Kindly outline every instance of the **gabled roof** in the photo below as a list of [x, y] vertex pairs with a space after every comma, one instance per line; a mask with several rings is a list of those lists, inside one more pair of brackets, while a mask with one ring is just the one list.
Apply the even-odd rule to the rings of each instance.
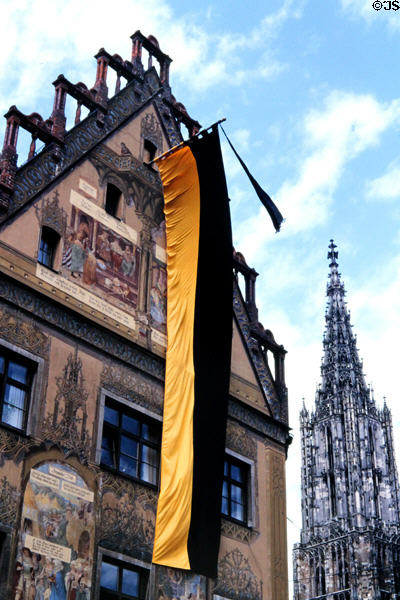
[[[70, 170], [74, 165], [147, 106], [152, 104], [156, 110], [166, 138], [170, 147], [182, 141], [180, 123], [184, 124], [192, 134], [200, 129], [200, 124], [189, 116], [183, 104], [177, 102], [171, 92], [168, 79], [168, 69], [171, 59], [160, 50], [156, 39], [152, 36], [146, 38], [138, 31], [132, 37], [133, 42], [132, 61], [124, 61], [117, 55], [111, 56], [102, 48], [97, 55], [98, 69], [95, 86], [90, 90], [82, 83], [72, 84], [61, 74], [55, 81], [56, 95], [52, 116], [46, 122], [37, 112], [26, 117], [14, 106], [6, 113], [7, 129], [0, 164], [0, 189], [1, 203], [0, 224], [5, 222], [30, 203], [30, 201]], [[19, 126], [31, 132], [34, 140], [38, 138], [46, 144], [43, 150], [16, 170], [16, 140]], [[85, 119], [66, 132], [64, 109], [67, 93], [91, 111]], [[107, 100], [106, 72], [108, 66], [117, 71], [118, 81], [122, 75], [128, 80], [127, 85]], [[141, 62], [141, 50], [142, 46], [161, 63], [160, 76], [152, 65], [145, 72]], [[60, 93], [65, 95], [60, 101]]]

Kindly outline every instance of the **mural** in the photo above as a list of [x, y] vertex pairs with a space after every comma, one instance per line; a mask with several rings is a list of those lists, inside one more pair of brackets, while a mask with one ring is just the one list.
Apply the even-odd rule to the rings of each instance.
[[32, 470], [25, 492], [16, 562], [14, 600], [89, 600], [91, 591], [92, 559], [94, 548], [94, 532], [93, 495], [77, 472], [67, 465], [53, 462], [47, 462]]
[[168, 567], [156, 566], [155, 582], [156, 590], [155, 597], [159, 600], [206, 600], [206, 578], [202, 576], [180, 570]]
[[63, 274], [83, 287], [125, 309], [129, 306], [133, 308], [137, 307], [141, 252], [139, 247], [90, 215], [73, 206], [71, 216], [71, 224], [67, 231], [62, 260]]

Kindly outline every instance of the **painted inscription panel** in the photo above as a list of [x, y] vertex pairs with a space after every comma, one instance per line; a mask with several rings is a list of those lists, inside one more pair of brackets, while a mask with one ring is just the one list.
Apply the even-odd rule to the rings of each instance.
[[94, 495], [77, 472], [66, 464], [47, 462], [30, 471], [30, 477], [25, 491], [17, 556], [14, 600], [91, 600], [92, 559], [94, 546], [94, 513], [93, 509]]

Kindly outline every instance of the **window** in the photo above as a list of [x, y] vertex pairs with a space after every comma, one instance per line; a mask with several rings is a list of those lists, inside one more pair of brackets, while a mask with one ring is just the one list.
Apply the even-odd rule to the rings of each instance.
[[43, 227], [41, 233], [40, 243], [38, 255], [38, 262], [43, 265], [49, 268], [53, 268], [54, 262], [59, 241], [60, 237], [58, 233], [51, 229], [47, 227]]
[[120, 189], [112, 183], [108, 183], [107, 186], [105, 204], [105, 211], [110, 215], [116, 218], [120, 218], [119, 214], [121, 209], [121, 201], [122, 193]]
[[23, 431], [26, 427], [29, 404], [29, 399], [33, 373], [33, 368], [32, 363], [28, 362], [18, 355], [0, 350], [0, 392], [1, 414], [0, 419], [1, 423]]
[[319, 556], [316, 557], [316, 561], [315, 576], [314, 574], [315, 580], [315, 589], [314, 593], [319, 596], [320, 595], [326, 595], [326, 581], [325, 577], [324, 558], [324, 554], [322, 551]]
[[146, 570], [135, 567], [127, 563], [123, 563], [108, 557], [103, 557], [101, 565], [100, 586], [100, 600], [113, 600], [117, 599], [126, 600], [133, 598], [143, 600], [145, 599], [148, 578], [148, 574]]
[[154, 160], [156, 154], [157, 148], [152, 142], [146, 139], [145, 138], [144, 143], [143, 160], [145, 163], [149, 163]]
[[121, 403], [115, 402], [106, 397], [101, 448], [101, 464], [126, 475], [154, 485], [158, 485], [161, 439], [161, 423], [139, 412], [130, 409]]
[[248, 511], [248, 492], [249, 470], [249, 465], [229, 455], [226, 455], [224, 465], [224, 475], [222, 499], [222, 514], [243, 523], [247, 523]]

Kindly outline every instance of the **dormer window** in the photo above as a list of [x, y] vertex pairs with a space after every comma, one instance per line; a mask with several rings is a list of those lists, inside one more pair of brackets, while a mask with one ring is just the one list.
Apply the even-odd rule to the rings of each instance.
[[122, 193], [120, 189], [112, 183], [108, 183], [106, 193], [105, 206], [104, 206], [106, 213], [116, 218], [120, 218], [121, 209], [122, 201]]
[[38, 262], [43, 265], [49, 268], [53, 268], [56, 254], [60, 238], [59, 234], [52, 229], [45, 226], [42, 227], [39, 250], [38, 255]]
[[147, 139], [144, 139], [144, 141], [143, 162], [148, 164], [149, 163], [154, 160], [157, 150], [157, 146]]

